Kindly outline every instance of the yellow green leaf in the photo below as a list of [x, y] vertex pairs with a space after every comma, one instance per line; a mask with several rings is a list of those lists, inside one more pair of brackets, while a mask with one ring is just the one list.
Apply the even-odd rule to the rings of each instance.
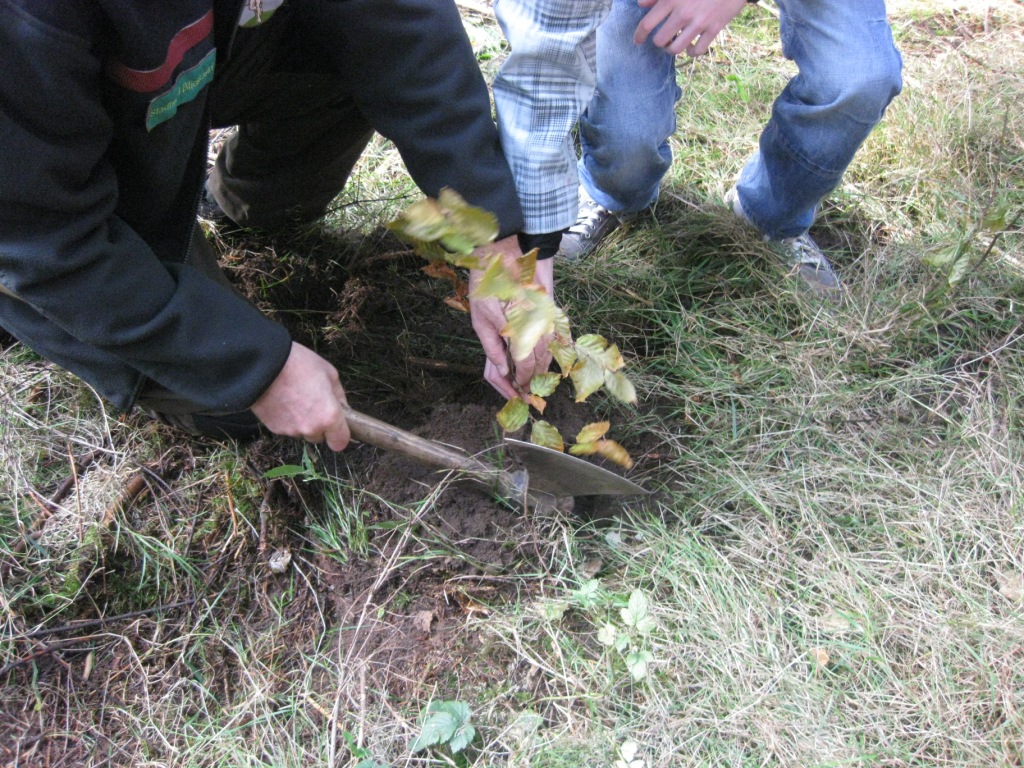
[[608, 346], [608, 341], [602, 336], [595, 334], [585, 334], [577, 339], [575, 343], [578, 353], [582, 356], [586, 356], [599, 357], [605, 350]]
[[615, 398], [621, 402], [632, 404], [637, 403], [637, 397], [634, 385], [625, 375], [619, 372], [606, 373], [604, 384], [607, 391]]
[[468, 255], [472, 253], [476, 246], [472, 239], [468, 238], [460, 233], [452, 232], [439, 237], [441, 246], [451, 253], [461, 255]]
[[556, 428], [548, 422], [541, 420], [537, 420], [532, 426], [530, 439], [531, 443], [559, 451], [564, 451], [564, 443], [561, 436]]
[[410, 240], [415, 253], [430, 262], [437, 261], [446, 261], [450, 260], [452, 255], [450, 254], [436, 242], [432, 241], [416, 240]]
[[1003, 202], [987, 211], [982, 222], [982, 228], [989, 233], [995, 233], [1006, 229], [1008, 215], [1010, 206], [1008, 202]]
[[577, 456], [593, 455], [597, 450], [597, 442], [578, 442], [570, 446], [569, 451], [570, 454]]
[[616, 344], [611, 344], [601, 353], [600, 358], [605, 366], [610, 371], [618, 371], [626, 364]]
[[588, 358], [574, 365], [569, 375], [574, 385], [576, 392], [575, 402], [582, 402], [601, 387], [604, 383], [606, 371], [600, 362], [592, 358]]
[[475, 247], [489, 243], [496, 239], [499, 232], [498, 223], [496, 217], [486, 210], [470, 205], [457, 193], [449, 188], [442, 188], [438, 199], [441, 206], [447, 211], [450, 222], [450, 230], [464, 238]]
[[538, 249], [535, 248], [528, 252], [518, 259], [518, 263], [520, 268], [520, 273], [518, 277], [520, 284], [533, 284], [536, 267]]
[[610, 427], [610, 422], [605, 421], [588, 424], [583, 427], [577, 435], [576, 440], [577, 443], [584, 443], [593, 442], [603, 437], [607, 432]]
[[577, 354], [574, 346], [570, 344], [563, 344], [556, 338], [549, 343], [548, 348], [561, 370], [563, 377], [569, 374], [572, 368], [577, 361]]
[[514, 432], [523, 427], [529, 418], [529, 408], [525, 401], [518, 397], [508, 399], [505, 405], [498, 413], [496, 418], [505, 432]]
[[414, 203], [408, 207], [394, 220], [388, 224], [388, 228], [405, 240], [419, 240], [429, 242], [435, 241], [449, 229], [449, 223], [442, 208], [435, 199], [425, 198]]
[[530, 392], [541, 397], [548, 397], [554, 392], [561, 380], [560, 374], [553, 372], [540, 373], [533, 376], [530, 382]]
[[510, 354], [516, 363], [530, 355], [544, 336], [551, 333], [553, 325], [554, 303], [545, 293], [526, 289], [527, 298], [521, 301], [510, 303], [506, 308], [506, 325], [501, 331], [501, 335], [510, 340]]
[[470, 254], [451, 254], [445, 253], [446, 260], [455, 266], [467, 269], [479, 270], [483, 268], [480, 258], [472, 253]]
[[470, 298], [477, 299], [493, 297], [503, 301], [509, 301], [521, 298], [524, 289], [511, 277], [500, 257], [494, 257], [486, 268], [484, 274]]
[[572, 344], [570, 323], [567, 314], [560, 307], [556, 307], [554, 322], [554, 333], [563, 340], [565, 344]]

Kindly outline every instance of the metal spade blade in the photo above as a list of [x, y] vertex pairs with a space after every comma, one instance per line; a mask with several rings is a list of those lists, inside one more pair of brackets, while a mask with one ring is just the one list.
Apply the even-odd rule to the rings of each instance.
[[577, 457], [548, 448], [511, 438], [505, 438], [504, 443], [515, 457], [522, 462], [528, 472], [530, 489], [545, 492], [556, 497], [594, 495], [623, 495], [646, 494], [651, 492], [609, 470]]
[[344, 404], [347, 422], [353, 438], [382, 449], [397, 452], [428, 466], [449, 470], [463, 470], [480, 484], [510, 499], [522, 500], [528, 505], [535, 503], [543, 493], [555, 497], [615, 494], [644, 494], [649, 492], [636, 484], [610, 471], [577, 457], [510, 438], [504, 441], [515, 457], [521, 460], [526, 470], [513, 472], [486, 463], [460, 449], [429, 440], [359, 412]]

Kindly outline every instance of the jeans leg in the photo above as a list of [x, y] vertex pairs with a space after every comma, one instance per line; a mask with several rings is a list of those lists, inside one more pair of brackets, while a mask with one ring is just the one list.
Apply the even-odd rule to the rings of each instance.
[[883, 0], [778, 0], [784, 56], [794, 61], [799, 69], [773, 104], [772, 115], [760, 138], [759, 149], [743, 168], [737, 185], [744, 211], [765, 235], [777, 240], [802, 234], [812, 225], [820, 201], [838, 185], [851, 160], [901, 88], [902, 60], [894, 45]]
[[261, 26], [238, 29], [230, 58], [215, 78], [211, 100], [215, 126], [238, 125], [237, 132], [224, 144], [211, 175], [211, 191], [227, 215], [239, 225], [268, 229], [290, 223], [313, 221], [323, 216], [328, 206], [341, 191], [373, 132], [329, 65], [320, 60], [315, 47], [302, 32], [296, 10], [286, 4]]
[[597, 33], [597, 72], [596, 91], [579, 123], [582, 152], [578, 167], [581, 183], [595, 201], [612, 212], [628, 214], [638, 212], [656, 202], [661, 181], [671, 164], [672, 156], [668, 140], [676, 130], [675, 105], [681, 95], [675, 73], [675, 58], [647, 41], [638, 47], [633, 41], [634, 31], [647, 11], [632, 0], [613, 0], [609, 16], [602, 22]]

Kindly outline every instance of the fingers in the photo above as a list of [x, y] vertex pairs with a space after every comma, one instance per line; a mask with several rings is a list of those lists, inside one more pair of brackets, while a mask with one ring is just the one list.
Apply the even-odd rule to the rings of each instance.
[[[666, 5], [657, 3], [652, 3], [653, 9], [646, 14], [638, 25], [634, 35], [634, 43], [638, 45], [643, 44], [666, 18], [669, 13], [669, 9]], [[669, 35], [667, 39], [660, 42], [656, 39], [651, 41], [656, 45], [662, 46], [671, 39], [672, 35]]]
[[[495, 298], [470, 299], [472, 325], [480, 341], [486, 357], [484, 379], [500, 394], [508, 400], [528, 389], [529, 383], [535, 373], [546, 371], [550, 365], [552, 357], [548, 349], [549, 337], [542, 338], [525, 360], [511, 366], [507, 341], [501, 334], [507, 323], [504, 306]], [[552, 259], [537, 261], [533, 279], [554, 296], [554, 268]], [[471, 298], [480, 279], [479, 271], [473, 270], [470, 278]], [[513, 243], [514, 237], [497, 243], [506, 244], [513, 258], [518, 252], [518, 246]]]
[[285, 365], [265, 392], [251, 407], [253, 413], [273, 433], [302, 439], [314, 443], [326, 442], [332, 450], [342, 450], [348, 445], [350, 434], [342, 406], [347, 400], [335, 368], [310, 349], [293, 342]]
[[484, 379], [501, 395], [507, 399], [511, 399], [520, 395], [513, 386], [511, 382], [507, 369], [502, 374], [489, 359], [485, 364], [484, 375]]
[[480, 341], [486, 358], [499, 375], [507, 377], [509, 373], [506, 341], [500, 334], [500, 329], [504, 327], [506, 321], [497, 300], [489, 299], [471, 303], [472, 325]]
[[651, 8], [638, 25], [634, 35], [634, 43], [639, 45], [650, 39], [652, 44], [674, 55], [685, 53], [692, 57], [704, 55], [720, 32], [745, 6], [745, 0], [639, 0], [640, 7]]
[[338, 403], [340, 418], [334, 420], [325, 431], [324, 439], [328, 447], [334, 451], [343, 451], [349, 444], [351, 437], [350, 430], [342, 406], [347, 406], [347, 398], [339, 380], [335, 382], [332, 393], [334, 401]]

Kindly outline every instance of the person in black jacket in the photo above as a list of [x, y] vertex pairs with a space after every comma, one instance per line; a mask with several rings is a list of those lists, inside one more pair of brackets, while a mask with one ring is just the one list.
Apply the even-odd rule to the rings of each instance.
[[[264, 227], [318, 218], [342, 187], [374, 130], [394, 141], [419, 189], [433, 197], [445, 186], [496, 215], [500, 223], [499, 252], [516, 253], [522, 214], [491, 116], [488, 94], [455, 5], [449, 0], [182, 0], [171, 3], [139, 3], [128, 0], [0, 0], [0, 325], [29, 347], [84, 379], [121, 410], [139, 406], [199, 432], [238, 435], [252, 431], [258, 419], [268, 430], [343, 449], [350, 439], [342, 405], [346, 399], [335, 368], [229, 289], [195, 220], [205, 181], [210, 126], [239, 126], [220, 153], [206, 188], [216, 204], [239, 225]], [[512, 391], [511, 375], [527, 382], [535, 364], [547, 367], [544, 349], [510, 375], [499, 330], [504, 321], [499, 304], [475, 302], [472, 321], [488, 357], [486, 378], [506, 396]], [[549, 264], [540, 276], [551, 282]]]

